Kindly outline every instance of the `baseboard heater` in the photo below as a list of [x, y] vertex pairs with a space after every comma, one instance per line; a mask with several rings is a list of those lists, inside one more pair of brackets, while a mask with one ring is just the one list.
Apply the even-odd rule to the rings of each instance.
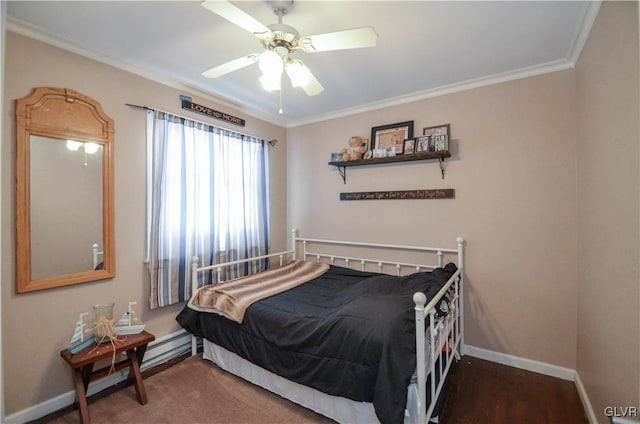
[[[147, 351], [140, 366], [142, 372], [165, 363], [191, 351], [191, 335], [181, 328], [180, 330], [158, 338], [148, 345]], [[70, 406], [75, 402], [76, 392], [73, 390], [41, 403], [4, 417], [6, 424], [17, 424], [35, 420]], [[91, 396], [126, 380], [129, 371], [128, 367], [101, 379], [91, 382], [87, 391], [87, 396]]]

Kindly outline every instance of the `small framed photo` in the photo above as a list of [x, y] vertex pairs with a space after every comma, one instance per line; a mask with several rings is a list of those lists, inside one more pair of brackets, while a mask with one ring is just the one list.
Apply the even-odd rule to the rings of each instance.
[[371, 148], [375, 150], [393, 148], [396, 155], [403, 153], [404, 145], [404, 140], [413, 138], [413, 131], [414, 121], [407, 121], [404, 122], [381, 126], [373, 127], [371, 134]]
[[416, 139], [415, 148], [415, 152], [421, 153], [422, 152], [429, 152], [429, 146], [431, 138], [430, 136], [421, 136], [417, 138]]
[[339, 152], [332, 152], [331, 155], [331, 160], [329, 161], [334, 162], [343, 161], [343, 153]]
[[403, 151], [405, 155], [408, 154], [413, 154], [415, 151], [415, 145], [416, 139], [412, 138], [404, 140], [404, 147]]
[[441, 152], [449, 150], [450, 124], [445, 124], [441, 125], [423, 128], [423, 136], [430, 136], [430, 141], [429, 146], [427, 151], [434, 152]]
[[374, 158], [378, 158], [385, 157], [385, 149], [373, 149], [372, 152], [372, 157]]

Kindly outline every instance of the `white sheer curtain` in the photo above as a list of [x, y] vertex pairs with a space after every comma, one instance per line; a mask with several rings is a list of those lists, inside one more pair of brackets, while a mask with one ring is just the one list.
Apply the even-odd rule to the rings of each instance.
[[[148, 263], [151, 285], [151, 309], [188, 300], [191, 294], [190, 279], [191, 258], [197, 255], [200, 259], [199, 266], [267, 254], [269, 249], [268, 160], [269, 151], [265, 141], [159, 111], [150, 111], [148, 116], [149, 140], [148, 168], [149, 173], [148, 194]], [[248, 271], [245, 266], [235, 271], [241, 276]]]

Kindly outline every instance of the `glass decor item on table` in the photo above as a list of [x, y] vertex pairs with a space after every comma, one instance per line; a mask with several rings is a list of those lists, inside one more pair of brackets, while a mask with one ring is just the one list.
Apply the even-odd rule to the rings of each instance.
[[76, 326], [69, 345], [68, 350], [71, 354], [75, 354], [83, 350], [93, 344], [95, 340], [95, 335], [93, 335], [92, 331], [84, 322], [84, 317], [88, 315], [88, 311], [80, 314], [79, 319], [76, 324]]
[[128, 306], [128, 310], [125, 312], [117, 323], [114, 329], [115, 334], [118, 335], [139, 334], [144, 330], [145, 326], [138, 318], [133, 310], [132, 306], [137, 304], [137, 302], [129, 302]]
[[116, 336], [113, 330], [114, 324], [113, 317], [114, 303], [106, 303], [104, 304], [98, 304], [93, 306], [95, 317], [95, 326], [96, 342], [99, 344], [111, 341]]

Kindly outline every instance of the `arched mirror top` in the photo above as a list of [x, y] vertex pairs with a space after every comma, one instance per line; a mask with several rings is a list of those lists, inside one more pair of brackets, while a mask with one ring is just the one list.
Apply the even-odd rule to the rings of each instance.
[[98, 102], [91, 98], [70, 89], [40, 87], [35, 89], [30, 96], [17, 100], [16, 115], [18, 119], [23, 115], [25, 128], [32, 133], [42, 133], [52, 137], [97, 141], [109, 143], [113, 140], [114, 128], [113, 120], [107, 116]]
[[63, 88], [38, 87], [27, 97], [15, 100], [16, 128], [16, 292], [22, 293], [111, 278], [115, 276], [113, 192], [113, 154], [114, 122], [103, 110], [99, 102], [74, 90]]

